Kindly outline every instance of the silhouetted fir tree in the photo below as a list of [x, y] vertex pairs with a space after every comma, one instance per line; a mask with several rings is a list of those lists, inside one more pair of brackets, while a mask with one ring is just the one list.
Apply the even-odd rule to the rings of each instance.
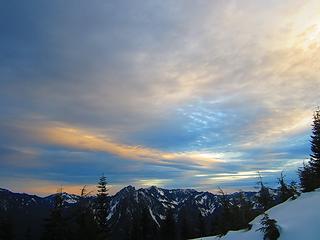
[[170, 208], [169, 208], [166, 213], [166, 215], [165, 219], [162, 224], [161, 229], [161, 239], [166, 240], [172, 240], [176, 239], [176, 225], [173, 213], [173, 210]]
[[97, 187], [97, 192], [96, 205], [96, 210], [95, 215], [96, 219], [99, 229], [99, 239], [107, 239], [108, 237], [109, 232], [108, 219], [107, 219], [109, 207], [108, 197], [107, 180], [103, 173], [99, 180]]
[[253, 203], [248, 199], [247, 199], [242, 191], [240, 191], [238, 196], [239, 212], [239, 217], [238, 219], [240, 228], [247, 228], [249, 227], [249, 223], [255, 216], [253, 209]]
[[239, 196], [235, 196], [231, 199], [230, 210], [231, 220], [230, 225], [230, 229], [234, 230], [241, 229], [242, 227], [242, 215], [239, 200]]
[[273, 206], [274, 206], [274, 201], [269, 191], [269, 188], [264, 185], [262, 179], [261, 175], [259, 173], [259, 180], [258, 184], [260, 185], [260, 189], [256, 198], [259, 204], [262, 206], [263, 210], [264, 212]]
[[261, 231], [264, 235], [264, 240], [276, 240], [280, 237], [280, 233], [277, 226], [277, 221], [269, 218], [268, 214], [265, 213], [263, 218], [261, 219], [261, 223], [262, 227], [258, 229], [257, 230], [257, 231]]
[[75, 225], [74, 238], [78, 240], [85, 240], [98, 239], [98, 227], [94, 219], [94, 216], [92, 208], [90, 207], [90, 203], [87, 198], [89, 194], [89, 193], [86, 192], [86, 186], [85, 186], [81, 189], [81, 193], [77, 202], [75, 209], [74, 218], [75, 216]]
[[219, 199], [218, 197], [220, 207], [219, 207], [217, 215], [213, 218], [212, 223], [212, 228], [210, 233], [213, 235], [217, 235], [222, 236], [226, 234], [230, 230], [237, 230], [245, 228], [250, 228], [249, 222], [258, 214], [253, 210], [253, 204], [250, 200], [245, 197], [244, 193], [240, 191], [238, 195], [235, 195], [231, 198], [228, 197], [220, 187], [219, 189]]
[[220, 187], [219, 190], [219, 194], [220, 194], [219, 198], [219, 202], [221, 207], [221, 211], [218, 218], [218, 231], [221, 236], [226, 234], [232, 227], [232, 221], [231, 205], [229, 200], [224, 192]]
[[291, 182], [291, 183], [289, 186], [285, 181], [285, 177], [281, 171], [281, 174], [279, 178], [278, 177], [279, 188], [278, 188], [280, 196], [280, 200], [281, 202], [285, 202], [288, 198], [294, 199], [297, 194], [298, 196], [298, 194], [295, 182]]
[[233, 230], [237, 230], [242, 228], [241, 217], [241, 211], [238, 199], [238, 197], [233, 197], [230, 206], [230, 229]]
[[312, 191], [317, 188], [320, 187], [320, 110], [319, 108], [314, 112], [311, 139], [311, 150], [310, 159], [308, 163], [305, 163], [303, 167], [299, 169], [299, 174], [301, 185], [302, 190], [303, 192], [307, 192]]
[[15, 238], [13, 225], [11, 217], [6, 216], [3, 214], [2, 213], [0, 220], [0, 240], [14, 240]]
[[69, 229], [67, 225], [67, 222], [64, 216], [63, 217], [64, 201], [62, 191], [62, 189], [60, 189], [54, 198], [54, 205], [49, 216], [45, 221], [46, 221], [44, 231], [42, 238], [44, 240], [68, 240], [71, 238], [69, 234]]
[[293, 194], [294, 195], [290, 198], [293, 200], [297, 198], [299, 195], [300, 197], [300, 192], [298, 190], [297, 183], [295, 181], [291, 181], [290, 185], [289, 186], [290, 189]]
[[298, 172], [300, 180], [300, 185], [302, 192], [308, 192], [313, 191], [316, 187], [314, 180], [314, 175], [312, 171], [312, 169], [309, 164], [304, 162], [302, 167], [298, 169]]
[[284, 173], [282, 171], [281, 174], [279, 178], [278, 177], [279, 188], [278, 188], [280, 196], [280, 200], [281, 202], [285, 202], [288, 199], [293, 196], [293, 193], [290, 188], [286, 183], [284, 178], [286, 177], [282, 174]]
[[314, 174], [315, 180], [315, 184], [316, 188], [320, 187], [320, 109], [319, 109], [314, 113], [313, 126], [311, 138], [311, 150], [312, 152], [310, 156], [310, 160], [309, 163], [312, 170]]

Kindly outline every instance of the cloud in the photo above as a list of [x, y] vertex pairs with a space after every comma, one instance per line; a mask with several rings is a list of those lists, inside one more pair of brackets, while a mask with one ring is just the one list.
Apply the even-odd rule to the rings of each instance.
[[40, 154], [36, 149], [31, 148], [1, 147], [0, 148], [0, 154], [1, 158], [0, 165], [8, 165], [14, 167], [20, 167], [31, 168], [45, 165], [47, 163], [40, 162], [39, 163], [38, 158]]
[[[43, 179], [35, 178], [29, 178], [20, 176], [20, 178], [13, 181], [7, 178], [1, 178], [1, 180], [5, 181], [6, 185], [1, 186], [16, 192], [26, 192], [42, 196], [47, 196], [55, 193], [61, 189], [63, 192], [67, 192], [71, 194], [75, 194], [80, 195], [82, 187], [86, 187], [87, 192], [91, 194], [91, 195], [95, 195], [97, 192], [96, 188], [96, 184], [87, 185], [83, 184], [84, 185], [78, 184], [71, 184], [67, 182], [61, 181], [51, 181]], [[124, 185], [109, 185], [109, 194], [113, 195], [119, 191]]]
[[166, 184], [170, 183], [170, 180], [164, 179], [142, 179], [138, 180], [137, 184], [143, 187], [157, 186], [162, 187], [163, 187], [165, 183]]
[[193, 151], [195, 152], [165, 152], [155, 149], [139, 146], [134, 146], [122, 144], [114, 141], [106, 136], [97, 134], [85, 129], [75, 127], [61, 123], [53, 122], [46, 123], [42, 122], [43, 123], [31, 124], [22, 123], [12, 127], [19, 131], [18, 135], [22, 135], [27, 139], [34, 141], [35, 144], [40, 144], [56, 146], [84, 151], [92, 151], [105, 152], [119, 157], [124, 159], [149, 162], [153, 163], [154, 162], [165, 165], [171, 161], [171, 160], [177, 162], [182, 161], [182, 162], [196, 165], [200, 167], [224, 161], [218, 154]]
[[[62, 172], [64, 177], [83, 175], [87, 166], [88, 175], [93, 175], [105, 166], [126, 181], [161, 179], [161, 174], [177, 181], [169, 181], [167, 185], [196, 186], [196, 180], [185, 178], [195, 172], [199, 174], [255, 171], [254, 169], [277, 169], [306, 158], [308, 153], [308, 138], [313, 109], [319, 102], [320, 75], [319, 70], [319, 3], [315, 0], [305, 2], [291, 1], [246, 2], [228, 1], [162, 1], [144, 2], [92, 1], [89, 5], [83, 1], [56, 1], [44, 4], [40, 0], [29, 3], [8, 2], [1, 8], [0, 21], [5, 23], [0, 42], [0, 114], [0, 145], [1, 163], [6, 169], [20, 174], [23, 170], [31, 177], [44, 170], [43, 177], [50, 179], [50, 173]], [[70, 162], [83, 164], [76, 173], [71, 171]]]

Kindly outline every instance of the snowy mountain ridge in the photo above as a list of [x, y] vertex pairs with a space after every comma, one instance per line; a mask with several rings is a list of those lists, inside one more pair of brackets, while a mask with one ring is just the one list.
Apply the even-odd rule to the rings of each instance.
[[[211, 229], [212, 223], [216, 216], [220, 214], [221, 208], [219, 196], [210, 192], [200, 192], [193, 189], [167, 189], [159, 188], [154, 186], [146, 188], [137, 189], [132, 186], [127, 186], [114, 195], [108, 197], [110, 203], [108, 216], [108, 220], [116, 239], [124, 239], [135, 220], [141, 216], [146, 211], [149, 219], [150, 228], [155, 229], [159, 229], [159, 227], [165, 220], [168, 209], [172, 210], [176, 222], [179, 222], [187, 214], [190, 226], [196, 226], [199, 220], [199, 216], [201, 216], [207, 229]], [[45, 197], [40, 197], [23, 193], [14, 193], [8, 190], [0, 189], [0, 213], [7, 213], [11, 215], [20, 222], [28, 222], [28, 219], [33, 219], [32, 222], [36, 225], [42, 227], [43, 221], [48, 215], [53, 206], [56, 193]], [[71, 214], [80, 196], [73, 194], [63, 193], [64, 203], [67, 214]], [[245, 197], [255, 204], [257, 192], [244, 192]], [[238, 193], [226, 194], [231, 204]], [[95, 196], [90, 196], [86, 199], [94, 204]], [[41, 229], [36, 231], [41, 232]]]

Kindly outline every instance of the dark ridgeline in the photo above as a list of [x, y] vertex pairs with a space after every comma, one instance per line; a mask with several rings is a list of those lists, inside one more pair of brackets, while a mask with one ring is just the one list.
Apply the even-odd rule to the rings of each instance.
[[[180, 189], [168, 190], [155, 187], [144, 189], [136, 189], [131, 186], [126, 187], [113, 196], [108, 196], [107, 179], [103, 174], [100, 178], [97, 187], [97, 196], [93, 197], [86, 193], [85, 187], [80, 191], [80, 196], [63, 193], [61, 188], [56, 194], [43, 198], [32, 195], [13, 193], [4, 189], [0, 189], [0, 240], [40, 240], [159, 240], [181, 240], [212, 235], [224, 235], [230, 230], [237, 230], [251, 227], [249, 222], [257, 216], [273, 206], [289, 199], [295, 199], [299, 194], [296, 183], [287, 184], [283, 172], [278, 179], [278, 189], [271, 189], [264, 184], [261, 175], [258, 182], [260, 187], [259, 192], [240, 192], [226, 195], [220, 188], [220, 194], [216, 195], [208, 192], [199, 192], [189, 189]], [[318, 109], [314, 114], [313, 129], [311, 139], [311, 147], [312, 153], [309, 160], [299, 171], [300, 182], [302, 191], [312, 191], [320, 186], [320, 112]], [[277, 239], [279, 235], [275, 219], [271, 219], [265, 214], [261, 222], [262, 226], [259, 230], [264, 233], [266, 239]]]

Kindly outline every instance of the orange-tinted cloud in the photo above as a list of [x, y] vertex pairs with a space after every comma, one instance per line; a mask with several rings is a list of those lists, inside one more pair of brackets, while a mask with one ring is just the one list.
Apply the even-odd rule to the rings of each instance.
[[29, 138], [38, 143], [64, 147], [85, 151], [96, 151], [109, 153], [125, 159], [148, 162], [155, 162], [163, 164], [168, 164], [172, 161], [181, 161], [184, 163], [188, 163], [200, 166], [205, 166], [220, 162], [224, 162], [223, 156], [224, 155], [199, 151], [177, 152], [167, 152], [148, 147], [127, 145], [116, 142], [111, 139], [88, 130], [61, 123], [53, 122], [47, 122], [34, 125], [36, 124], [30, 124], [26, 126], [19, 126], [19, 128], [23, 130]]

